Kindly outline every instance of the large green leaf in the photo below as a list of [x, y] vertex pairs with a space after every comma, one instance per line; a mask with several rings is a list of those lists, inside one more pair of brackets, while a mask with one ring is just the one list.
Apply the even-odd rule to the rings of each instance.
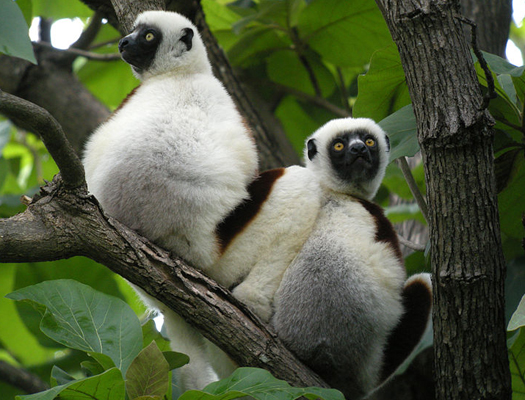
[[162, 353], [154, 340], [149, 345], [140, 352], [131, 364], [126, 374], [126, 391], [131, 400], [144, 396], [149, 396], [162, 398], [167, 392], [170, 384], [169, 375], [169, 365]]
[[57, 20], [63, 18], [73, 18], [77, 17], [82, 18], [86, 18], [93, 15], [93, 11], [80, 1], [62, 0], [37, 0], [33, 2], [33, 15]]
[[374, 120], [379, 121], [396, 111], [411, 103], [399, 54], [395, 45], [391, 45], [384, 49], [376, 51], [372, 57], [369, 70], [365, 75], [359, 76], [358, 81], [359, 92], [353, 110], [353, 117], [366, 117]]
[[12, 56], [21, 58], [29, 61], [35, 64], [37, 63], [29, 37], [28, 30], [28, 26], [21, 10], [13, 0], [0, 0], [0, 52]]
[[338, 66], [363, 66], [368, 63], [374, 51], [388, 46], [393, 43], [385, 22], [374, 0], [312, 0], [302, 12], [298, 19], [298, 27], [301, 39], [328, 61]]
[[274, 114], [280, 119], [288, 137], [298, 154], [302, 156], [305, 143], [305, 139], [321, 126], [333, 117], [329, 112], [307, 103], [302, 103], [292, 96], [286, 96], [280, 103]]
[[139, 83], [132, 73], [129, 65], [122, 61], [103, 62], [101, 61], [90, 61], [83, 66], [77, 73], [79, 78], [86, 87], [100, 100], [110, 108], [115, 109], [122, 101]]
[[28, 301], [39, 309], [45, 309], [40, 328], [48, 336], [54, 340], [68, 347], [88, 352], [101, 353], [110, 357], [118, 368], [125, 372], [132, 361], [140, 351], [142, 347], [142, 335], [139, 320], [129, 306], [121, 300], [96, 291], [88, 286], [72, 280], [43, 281], [45, 282], [12, 292], [6, 297], [20, 301]]
[[411, 105], [407, 105], [393, 114], [380, 121], [379, 124], [383, 130], [387, 133], [390, 140], [391, 149], [390, 154], [390, 162], [400, 157], [405, 156], [412, 157], [419, 151], [419, 144], [417, 138], [417, 125], [414, 113]]
[[[273, 81], [284, 86], [288, 86], [311, 95], [316, 95], [314, 87], [309, 75], [305, 67], [301, 62], [297, 54], [288, 50], [277, 51], [267, 58], [267, 67], [268, 77]], [[330, 71], [323, 64], [316, 54], [309, 54], [309, 56], [305, 57], [311, 70], [315, 77], [323, 97], [327, 97], [335, 90], [335, 81]]]
[[[116, 275], [104, 266], [84, 257], [76, 257], [70, 259], [44, 263], [23, 263], [18, 265], [13, 290], [15, 290], [40, 283], [40, 282], [61, 279], [72, 279], [85, 284], [101, 292], [126, 300], [119, 287]], [[41, 319], [41, 315], [37, 312], [28, 304], [24, 302], [17, 302], [16, 307], [20, 316], [28, 328], [35, 336], [42, 346], [57, 348], [57, 343], [41, 332], [39, 328]], [[85, 273], [89, 270], [89, 274]]]
[[17, 399], [26, 400], [54, 400], [58, 395], [61, 400], [120, 400], [124, 399], [125, 394], [124, 383], [121, 372], [117, 368], [113, 368], [99, 375], [79, 380], [75, 380], [59, 386], [56, 386], [46, 391], [30, 395], [21, 396], [17, 396]]
[[228, 56], [233, 65], [245, 67], [257, 63], [264, 61], [267, 56], [277, 49], [289, 48], [291, 42], [287, 37], [281, 33], [276, 31], [274, 27], [270, 26], [258, 25], [244, 32], [236, 43], [228, 50]]
[[181, 396], [178, 400], [188, 400], [197, 397], [201, 400], [228, 400], [245, 396], [249, 396], [259, 400], [293, 400], [302, 396], [312, 400], [318, 399], [333, 400], [344, 400], [343, 394], [334, 389], [312, 388], [296, 388], [291, 386], [286, 382], [273, 377], [269, 372], [261, 369], [253, 368], [238, 368], [230, 377], [206, 386], [202, 392], [198, 391], [188, 391]]

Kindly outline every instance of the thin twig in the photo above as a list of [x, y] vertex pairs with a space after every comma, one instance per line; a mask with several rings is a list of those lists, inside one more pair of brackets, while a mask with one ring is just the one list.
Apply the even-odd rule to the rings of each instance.
[[21, 389], [29, 394], [40, 392], [48, 389], [49, 385], [36, 375], [24, 369], [16, 367], [0, 359], [0, 381], [6, 382], [17, 388]]
[[425, 251], [426, 247], [426, 245], [416, 243], [409, 240], [398, 234], [398, 239], [400, 243], [401, 244], [413, 250], [418, 251]]
[[487, 88], [488, 90], [483, 99], [482, 110], [487, 109], [489, 105], [491, 99], [495, 99], [497, 96], [495, 89], [495, 85], [494, 80], [492, 74], [484, 57], [478, 45], [477, 40], [477, 25], [472, 21], [465, 17], [461, 15], [456, 15], [455, 18], [471, 27], [471, 47], [479, 62], [481, 67], [484, 72], [487, 83]]
[[78, 39], [70, 47], [75, 49], [84, 50], [88, 49], [91, 44], [95, 39], [99, 32], [102, 26], [102, 21], [103, 15], [101, 11], [97, 10], [93, 15], [88, 26], [82, 33]]
[[337, 70], [340, 87], [340, 91], [342, 99], [342, 102], [349, 115], [351, 116], [352, 112], [352, 110], [348, 101], [349, 95], [345, 84], [344, 77], [342, 71], [340, 67], [337, 67]]
[[322, 97], [317, 96], [308, 94], [304, 92], [293, 88], [288, 86], [272, 83], [275, 87], [298, 98], [306, 101], [320, 107], [325, 109], [340, 117], [346, 118], [351, 116], [351, 113], [331, 103], [327, 100]]
[[90, 50], [92, 50], [110, 45], [112, 45], [118, 43], [121, 38], [122, 37], [119, 37], [105, 41], [92, 44], [87, 48]]
[[54, 47], [49, 43], [45, 42], [33, 42], [33, 45], [40, 47], [51, 48], [59, 52], [72, 55], [76, 57], [81, 56], [91, 60], [102, 61], [111, 61], [120, 60], [121, 58], [120, 54], [116, 53], [105, 54], [101, 54], [74, 48], [62, 49], [58, 49]]
[[406, 157], [400, 157], [397, 162], [412, 193], [417, 203], [424, 218], [428, 223], [428, 208], [425, 200], [416, 183], [409, 166]]
[[0, 89], [0, 112], [12, 119], [23, 120], [25, 124], [33, 132], [40, 135], [49, 152], [55, 161], [61, 173], [66, 188], [71, 189], [77, 188], [85, 184], [84, 168], [79, 158], [66, 138], [61, 126], [51, 114], [46, 110], [28, 101], [4, 92]]
[[322, 97], [322, 92], [319, 83], [311, 66], [304, 53], [304, 45], [300, 40], [298, 32], [296, 28], [292, 28], [290, 31], [290, 37], [294, 44], [293, 49], [296, 53], [301, 63], [304, 67], [308, 75], [315, 92], [318, 97]]

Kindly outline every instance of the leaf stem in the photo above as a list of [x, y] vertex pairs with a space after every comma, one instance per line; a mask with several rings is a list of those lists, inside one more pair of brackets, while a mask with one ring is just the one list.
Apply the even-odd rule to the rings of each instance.
[[406, 158], [404, 156], [397, 159], [397, 163], [402, 172], [405, 179], [419, 207], [424, 218], [428, 223], [428, 208], [425, 200], [416, 183], [409, 166]]

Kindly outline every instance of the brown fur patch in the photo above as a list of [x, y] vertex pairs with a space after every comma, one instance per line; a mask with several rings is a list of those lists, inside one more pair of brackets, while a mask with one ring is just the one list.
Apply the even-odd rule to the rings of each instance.
[[385, 215], [382, 208], [376, 204], [366, 200], [358, 199], [359, 201], [372, 216], [376, 223], [376, 241], [389, 244], [395, 254], [403, 265], [404, 262], [397, 235], [391, 223]]
[[285, 172], [284, 167], [263, 172], [249, 185], [248, 189], [249, 195], [249, 199], [240, 204], [236, 209], [231, 212], [228, 216], [217, 228], [217, 234], [220, 245], [221, 254], [223, 253], [236, 236], [242, 232], [245, 228], [256, 216], [259, 212], [261, 207], [268, 197], [272, 189], [274, 184]]
[[416, 279], [404, 287], [402, 294], [404, 313], [399, 322], [388, 338], [387, 344], [385, 348], [384, 361], [381, 373], [381, 383], [393, 374], [395, 371], [412, 352], [420, 342], [425, 331], [430, 316], [432, 301], [432, 292], [427, 282], [422, 279]]

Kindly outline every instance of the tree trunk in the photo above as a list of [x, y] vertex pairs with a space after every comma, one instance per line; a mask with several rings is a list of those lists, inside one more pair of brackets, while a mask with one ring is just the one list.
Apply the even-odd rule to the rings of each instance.
[[445, 400], [460, 399], [510, 399], [510, 376], [508, 364], [504, 315], [504, 289], [505, 267], [501, 246], [493, 164], [491, 117], [483, 107], [483, 101], [458, 12], [460, 7], [457, 1], [433, 0], [377, 0], [400, 52], [418, 124], [418, 138], [422, 152], [426, 179], [434, 291], [434, 331], [436, 398]]
[[[505, 51], [510, 29], [512, 10], [512, 0], [461, 0], [461, 10], [463, 15], [477, 24], [478, 28], [478, 32], [477, 36], [480, 49], [500, 56], [505, 58]], [[465, 31], [470, 38], [470, 29]]]

